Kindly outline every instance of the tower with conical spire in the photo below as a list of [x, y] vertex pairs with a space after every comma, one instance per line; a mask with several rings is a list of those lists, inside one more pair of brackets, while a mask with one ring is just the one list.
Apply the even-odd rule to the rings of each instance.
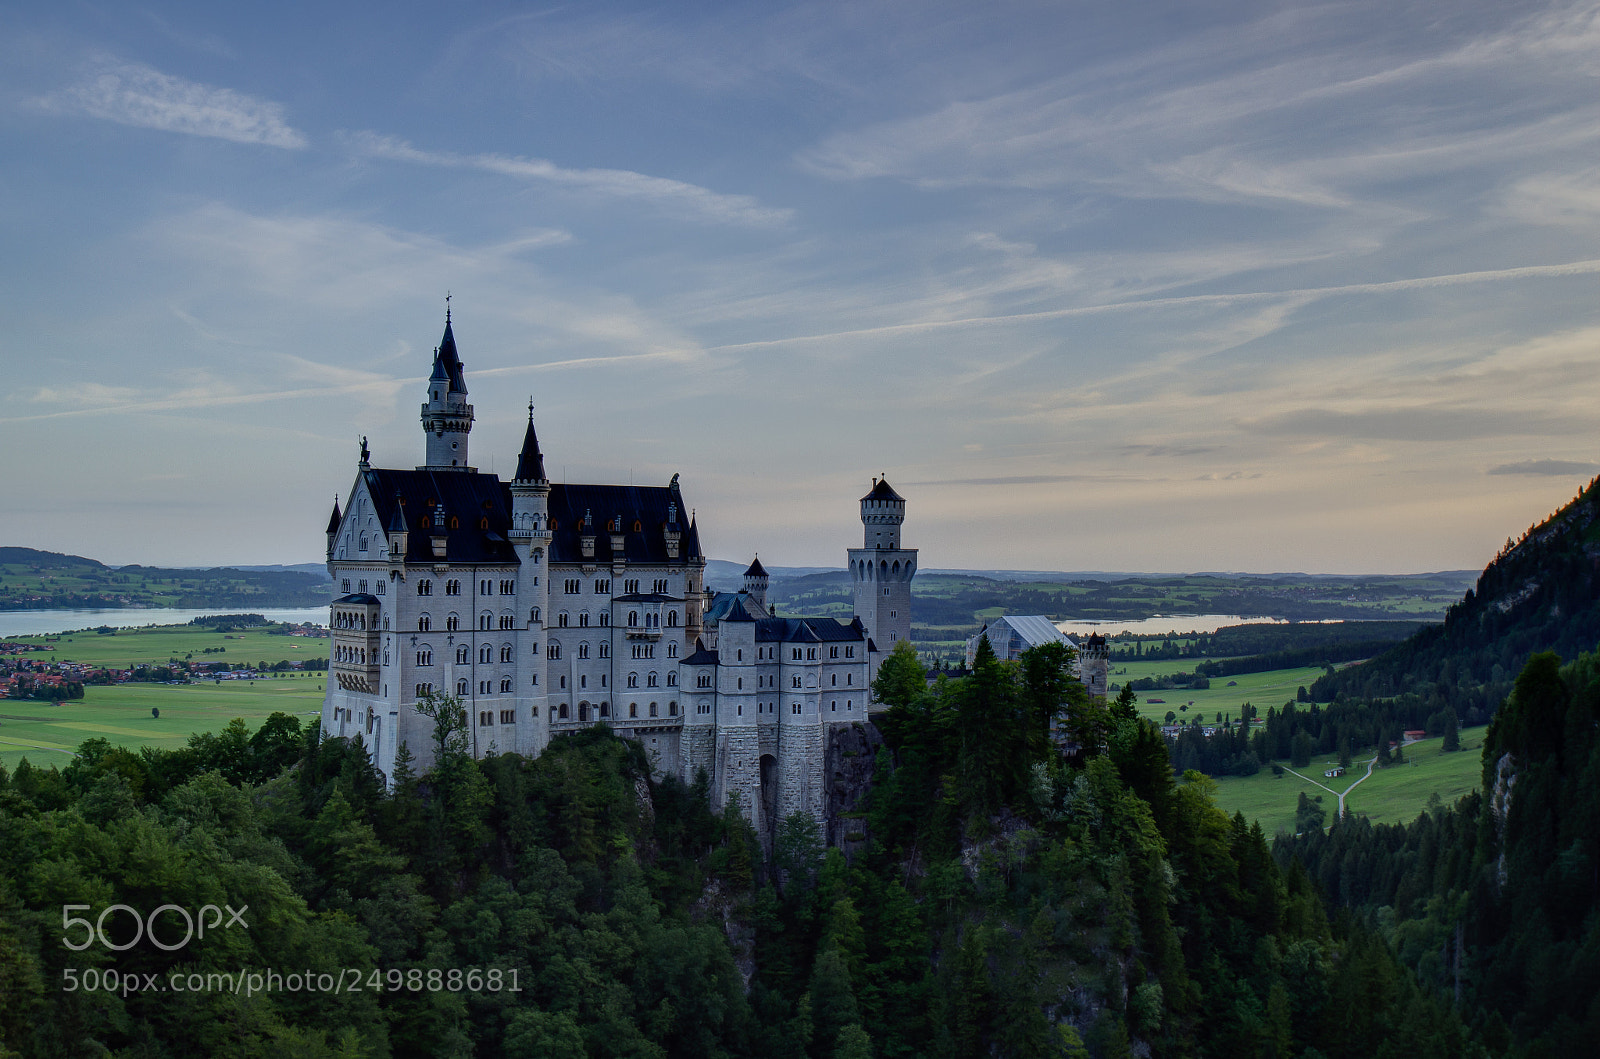
[[[526, 616], [527, 621], [518, 623], [518, 657], [533, 660], [536, 667], [549, 606], [548, 558], [552, 533], [549, 511], [550, 483], [547, 479], [534, 421], [534, 405], [530, 396], [528, 407], [528, 420], [514, 478], [510, 484], [511, 510], [510, 542], [522, 564], [518, 583], [518, 614]], [[531, 751], [537, 754], [547, 745], [550, 733], [548, 687], [548, 680], [542, 685], [530, 682], [521, 692], [534, 721]]]
[[854, 612], [865, 626], [877, 649], [873, 657], [871, 675], [875, 679], [878, 664], [892, 649], [896, 641], [910, 638], [911, 583], [917, 567], [917, 550], [901, 548], [901, 529], [905, 516], [905, 501], [889, 484], [886, 478], [873, 478], [873, 489], [860, 500], [860, 515], [864, 530], [863, 548], [846, 551], [853, 586]]
[[447, 298], [447, 319], [441, 343], [436, 350], [426, 398], [421, 407], [421, 420], [426, 437], [426, 464], [418, 470], [475, 471], [468, 464], [468, 439], [474, 419], [473, 406], [467, 402], [467, 390], [462, 363], [458, 356]]

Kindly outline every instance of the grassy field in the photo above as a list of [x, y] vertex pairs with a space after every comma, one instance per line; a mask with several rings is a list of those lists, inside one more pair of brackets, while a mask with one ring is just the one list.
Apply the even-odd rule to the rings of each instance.
[[[1313, 758], [1310, 768], [1295, 770], [1337, 791], [1347, 791], [1346, 810], [1386, 824], [1410, 822], [1426, 808], [1430, 797], [1436, 793], [1446, 806], [1480, 786], [1482, 744], [1486, 728], [1463, 729], [1460, 752], [1442, 755], [1440, 738], [1422, 740], [1405, 748], [1407, 763], [1374, 770], [1372, 776], [1349, 790], [1366, 773], [1365, 758], [1337, 780], [1323, 779], [1322, 771], [1336, 763], [1333, 759]], [[1288, 773], [1277, 777], [1266, 767], [1254, 776], [1217, 778], [1216, 802], [1230, 814], [1242, 811], [1247, 819], [1258, 821], [1268, 835], [1292, 830], [1299, 792], [1304, 791], [1312, 798], [1320, 795], [1330, 823], [1337, 811], [1337, 795]]]
[[113, 636], [87, 632], [8, 638], [7, 642], [32, 643], [47, 645], [49, 652], [32, 652], [19, 656], [32, 660], [70, 661], [114, 668], [131, 668], [143, 663], [166, 664], [171, 658], [253, 664], [327, 657], [331, 641], [326, 638], [285, 636], [258, 629], [223, 634], [202, 626], [180, 625], [118, 630]]
[[[1182, 688], [1138, 692], [1140, 714], [1161, 723], [1168, 711], [1176, 712], [1179, 721], [1189, 721], [1202, 714], [1207, 722], [1214, 722], [1219, 711], [1226, 719], [1239, 720], [1243, 703], [1250, 702], [1263, 717], [1269, 707], [1280, 707], [1294, 699], [1300, 686], [1309, 686], [1323, 671], [1317, 667], [1305, 667], [1214, 678], [1208, 690]], [[1192, 670], [1202, 659], [1186, 659], [1177, 661], [1119, 663], [1112, 666], [1111, 684], [1120, 684], [1130, 680]], [[1151, 698], [1164, 699], [1165, 703], [1150, 703]], [[1180, 711], [1178, 707], [1192, 703], [1187, 711]]]
[[[243, 718], [252, 729], [276, 710], [305, 718], [317, 716], [323, 701], [324, 675], [306, 672], [252, 680], [187, 685], [131, 684], [86, 687], [84, 698], [58, 706], [34, 701], [0, 700], [0, 761], [10, 771], [26, 755], [32, 764], [66, 766], [74, 749], [84, 740], [101, 736], [116, 744], [137, 748], [148, 744], [169, 749], [184, 745], [191, 733], [217, 731], [234, 718]], [[160, 709], [160, 718], [151, 717], [152, 706]]]

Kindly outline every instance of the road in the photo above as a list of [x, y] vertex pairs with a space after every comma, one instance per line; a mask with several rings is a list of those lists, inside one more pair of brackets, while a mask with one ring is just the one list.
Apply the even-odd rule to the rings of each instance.
[[1334, 790], [1308, 776], [1299, 773], [1283, 765], [1284, 771], [1333, 794], [1338, 798], [1338, 818], [1342, 819], [1345, 814], [1345, 798], [1348, 793], [1371, 776], [1377, 760], [1376, 755], [1367, 762], [1367, 772], [1361, 777], [1353, 782], [1342, 792]]

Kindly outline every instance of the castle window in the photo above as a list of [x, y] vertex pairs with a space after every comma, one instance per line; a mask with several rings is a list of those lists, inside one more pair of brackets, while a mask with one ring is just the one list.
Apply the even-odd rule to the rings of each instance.
[[432, 656], [430, 647], [424, 647], [416, 652], [416, 665], [421, 666], [432, 666]]
[[675, 628], [678, 624], [678, 618], [676, 610], [669, 610], [667, 613], [667, 626]]
[[830, 649], [830, 658], [837, 659], [839, 656], [839, 648], [833, 645]]
[[499, 618], [499, 628], [502, 630], [510, 630], [514, 629], [514, 617], [510, 614], [502, 614]]
[[608, 676], [604, 673], [600, 673], [600, 686], [603, 688], [607, 687]]
[[609, 613], [602, 611], [599, 615], [599, 625], [602, 627], [609, 627]]
[[465, 697], [469, 692], [469, 682], [464, 678], [457, 680], [456, 691], [457, 696]]
[[792, 688], [802, 688], [802, 678], [798, 675], [792, 676]]
[[847, 699], [847, 711], [852, 710], [853, 708], [853, 700]]
[[447, 631], [457, 631], [459, 628], [459, 616], [453, 613], [447, 616], [446, 626]]
[[590, 646], [588, 642], [584, 641], [579, 644], [578, 649], [578, 659], [585, 659], [589, 658], [589, 654]]
[[557, 626], [563, 628], [568, 627], [569, 621], [569, 615], [565, 612], [558, 613]]
[[604, 701], [600, 704], [599, 711], [599, 716], [602, 718], [610, 718], [609, 703]]
[[360, 536], [358, 543], [358, 550], [362, 552], [368, 551], [368, 539], [364, 534]]
[[635, 671], [628, 674], [627, 685], [630, 688], [638, 688], [638, 675]]
[[678, 712], [676, 701], [673, 700], [668, 703], [668, 710], [669, 716], [677, 716]]
[[890, 588], [886, 587], [883, 590], [883, 595], [887, 598], [890, 594]]
[[578, 627], [589, 627], [589, 615], [587, 611], [584, 611], [579, 613], [578, 622]]
[[837, 700], [830, 700], [830, 712], [837, 712]]
[[639, 590], [639, 579], [625, 579], [624, 584], [624, 594], [637, 594]]
[[415, 696], [418, 698], [424, 698], [432, 694], [433, 688], [432, 683], [419, 683], [414, 686]]
[[[459, 518], [455, 516], [450, 516], [448, 520], [448, 528], [453, 530], [455, 529], [459, 529]], [[455, 465], [455, 461], [452, 461], [452, 465]]]
[[530, 624], [536, 624], [540, 622], [540, 608], [535, 607], [530, 610]]
[[629, 718], [638, 718], [638, 704], [635, 702], [629, 704]]
[[697, 677], [697, 687], [702, 688], [708, 688], [712, 686], [711, 675], [703, 673]]
[[512, 690], [510, 678], [502, 678], [500, 682], [500, 693], [508, 693]]
[[581, 674], [579, 678], [580, 682], [579, 687], [582, 688], [587, 688], [587, 674]]
[[560, 689], [566, 689], [567, 685], [567, 677], [563, 675], [559, 677], [558, 681]]
[[500, 653], [500, 661], [508, 663], [513, 661], [513, 648], [511, 644], [503, 644]]
[[672, 687], [677, 686], [678, 681], [676, 672], [669, 672], [667, 676], [667, 686]]
[[668, 580], [664, 579], [658, 579], [654, 581], [654, 592], [657, 594], [666, 594], [668, 590]]
[[802, 649], [796, 647], [792, 649], [792, 660], [799, 661], [802, 657]]
[[460, 645], [457, 649], [455, 658], [456, 664], [469, 664], [470, 660], [470, 654], [468, 646], [464, 645]]
[[697, 705], [697, 713], [702, 714], [708, 714], [712, 711], [709, 703], [703, 701]]
[[489, 530], [489, 520], [485, 517], [479, 519], [479, 530]]
[[817, 656], [815, 648], [807, 648], [807, 660], [815, 660]]
[[606, 579], [594, 581], [594, 592], [599, 595], [609, 594], [610, 589], [610, 581]]
[[514, 710], [502, 710], [499, 715], [500, 722], [503, 726], [515, 723], [515, 715]]
[[375, 594], [381, 596], [386, 594], [386, 584], [383, 580], [379, 580], [375, 586]]
[[424, 614], [418, 618], [418, 631], [426, 632], [431, 630], [431, 616]]
[[832, 674], [830, 677], [830, 686], [837, 686], [837, 674]]
[[847, 645], [845, 649], [845, 658], [854, 658], [854, 649], [853, 645]]
[[609, 650], [610, 644], [606, 641], [602, 641], [599, 645], [599, 657], [603, 659], [605, 658], [609, 658]]
[[500, 594], [505, 595], [515, 594], [515, 580], [501, 580], [499, 584], [499, 590]]
[[627, 627], [637, 627], [638, 623], [638, 615], [636, 611], [630, 611], [627, 616]]
[[537, 687], [538, 685], [538, 672], [530, 674], [530, 685]]
[[679, 646], [676, 642], [668, 643], [667, 653], [667, 657], [674, 659], [678, 657], [679, 651]]
[[658, 704], [652, 701], [649, 705], [649, 717], [658, 717]]
[[736, 678], [736, 690], [742, 690], [742, 677], [738, 677], [740, 678]]
[[479, 595], [493, 595], [493, 584], [491, 580], [487, 579], [480, 579], [479, 584]]
[[632, 527], [632, 531], [637, 533], [642, 531], [642, 523], [638, 520], [634, 520]]
[[658, 674], [655, 672], [650, 672], [647, 677], [647, 686], [652, 687], [658, 687]]
[[802, 714], [802, 704], [798, 702], [792, 704], [792, 714]]
[[559, 715], [560, 719], [565, 720], [569, 718], [569, 709], [568, 704], [562, 702], [559, 706]]
[[460, 595], [461, 587], [461, 582], [455, 578], [446, 582], [445, 590], [445, 594], [453, 596]]
[[479, 615], [479, 621], [478, 626], [480, 630], [491, 630], [493, 623], [493, 615], [487, 612]]
[[891, 610], [890, 614], [891, 618], [897, 617], [897, 611]]
[[561, 647], [559, 643], [551, 642], [547, 648], [547, 656], [549, 659], [558, 660], [561, 658]]
[[564, 583], [564, 592], [567, 594], [577, 594], [581, 592], [581, 581], [577, 579], [567, 579]]
[[742, 662], [742, 649], [736, 649], [736, 661]]

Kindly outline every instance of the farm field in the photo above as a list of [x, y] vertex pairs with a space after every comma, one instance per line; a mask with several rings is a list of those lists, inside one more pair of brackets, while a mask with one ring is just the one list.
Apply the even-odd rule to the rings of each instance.
[[[1373, 775], [1347, 794], [1345, 811], [1366, 816], [1374, 822], [1389, 824], [1409, 822], [1426, 809], [1433, 794], [1447, 806], [1479, 786], [1484, 726], [1461, 730], [1461, 752], [1440, 754], [1441, 738], [1424, 739], [1405, 748], [1406, 763], [1373, 770]], [[1216, 777], [1215, 802], [1228, 813], [1242, 812], [1247, 819], [1259, 822], [1267, 836], [1292, 830], [1299, 793], [1304, 790], [1310, 798], [1320, 795], [1330, 823], [1337, 812], [1338, 796], [1291, 774], [1276, 776], [1268, 766], [1252, 777]], [[1337, 791], [1346, 790], [1366, 772], [1366, 758], [1360, 758], [1343, 778], [1326, 780], [1321, 773], [1336, 763], [1336, 758], [1314, 757], [1309, 768], [1296, 770]]]
[[[34, 765], [64, 767], [83, 740], [99, 737], [135, 749], [149, 744], [168, 749], [183, 746], [192, 733], [218, 731], [234, 718], [242, 718], [253, 730], [272, 713], [280, 711], [305, 719], [319, 714], [323, 698], [324, 677], [322, 673], [294, 673], [249, 680], [199, 683], [191, 685], [131, 684], [86, 687], [84, 699], [67, 701], [61, 705], [25, 700], [0, 700], [0, 762], [11, 771], [25, 755]], [[160, 710], [159, 718], [151, 717], [152, 706]]]
[[328, 657], [330, 641], [326, 638], [286, 636], [254, 628], [239, 632], [222, 633], [203, 626], [180, 625], [118, 630], [114, 635], [84, 631], [55, 635], [10, 637], [7, 642], [44, 644], [51, 650], [18, 656], [37, 661], [69, 661], [114, 668], [129, 668], [142, 664], [166, 664], [170, 658], [255, 664]]

